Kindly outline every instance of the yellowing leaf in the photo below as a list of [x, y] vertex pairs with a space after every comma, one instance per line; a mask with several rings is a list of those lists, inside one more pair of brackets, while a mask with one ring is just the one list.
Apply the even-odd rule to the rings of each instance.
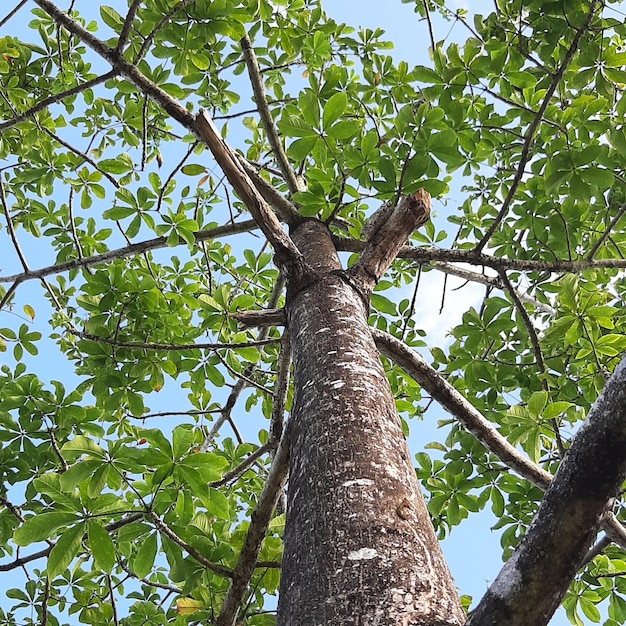
[[189, 598], [180, 598], [176, 600], [176, 613], [179, 615], [189, 615], [194, 613], [204, 608], [202, 602]]
[[24, 305], [23, 309], [26, 315], [32, 320], [34, 320], [35, 316], [35, 312], [33, 308], [30, 305], [26, 304], [28, 305]]

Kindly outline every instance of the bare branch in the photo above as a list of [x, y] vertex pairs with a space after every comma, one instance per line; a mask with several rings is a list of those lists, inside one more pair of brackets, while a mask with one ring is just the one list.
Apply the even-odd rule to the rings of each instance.
[[[95, 265], [118, 259], [143, 253], [147, 251], [167, 247], [166, 237], [158, 237], [156, 238], [108, 251], [104, 253], [52, 265], [35, 270], [31, 270], [10, 276], [0, 276], [0, 283], [21, 282], [28, 280], [37, 279], [71, 270]], [[199, 242], [250, 231], [257, 227], [253, 219], [242, 222], [220, 226], [195, 233], [195, 239]]]
[[115, 71], [111, 71], [59, 93], [50, 96], [44, 99], [26, 111], [16, 115], [10, 119], [0, 123], [0, 131], [6, 130], [35, 115], [50, 106], [59, 102], [68, 97], [73, 96], [115, 77], [118, 73]]
[[304, 263], [302, 255], [293, 242], [282, 228], [278, 219], [270, 209], [241, 164], [239, 160], [235, 154], [222, 138], [210, 117], [202, 110], [196, 118], [196, 131], [204, 143], [208, 146], [230, 183], [246, 206], [259, 227], [272, 245], [276, 251], [279, 263], [283, 264], [289, 261], [297, 266]]
[[209, 349], [213, 350], [222, 349], [236, 349], [252, 347], [262, 348], [264, 346], [280, 342], [279, 338], [275, 338], [260, 340], [252, 340], [248, 342], [232, 343], [206, 342], [183, 344], [166, 344], [135, 342], [124, 342], [118, 340], [72, 329], [68, 329], [68, 332], [81, 338], [104, 344], [125, 348], [151, 350], [168, 351], [177, 351], [197, 349]]
[[539, 108], [526, 132], [520, 156], [520, 160], [511, 185], [500, 210], [490, 226], [474, 250], [479, 254], [483, 250], [498, 227], [508, 212], [531, 155], [531, 145], [536, 131], [543, 117], [551, 99], [565, 72], [572, 60], [582, 37], [589, 27], [596, 13], [597, 8], [603, 4], [598, 0], [593, 0], [590, 4], [590, 8], [587, 18], [581, 27], [577, 30], [560, 66], [553, 76]]
[[248, 71], [257, 107], [268, 141], [291, 194], [301, 191], [297, 177], [287, 157], [270, 111], [258, 63], [248, 33], [240, 41], [241, 47]]
[[287, 428], [278, 448], [267, 479], [255, 510], [252, 514], [250, 524], [236, 565], [232, 572], [231, 583], [223, 604], [220, 614], [216, 622], [216, 626], [234, 626], [238, 612], [256, 564], [256, 560], [273, 513], [287, 478], [290, 439], [289, 434], [289, 428]]

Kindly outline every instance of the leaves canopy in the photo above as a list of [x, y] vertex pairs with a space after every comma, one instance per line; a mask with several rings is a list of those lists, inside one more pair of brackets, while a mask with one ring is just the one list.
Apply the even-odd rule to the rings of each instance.
[[[4, 220], [0, 344], [8, 359], [0, 374], [1, 473], [0, 549], [7, 572], [25, 565], [32, 575], [25, 588], [10, 589], [0, 612], [1, 620], [57, 624], [66, 612], [89, 624], [154, 624], [200, 622], [218, 615], [265, 478], [283, 410], [272, 406], [280, 384], [280, 328], [243, 329], [233, 313], [280, 306], [282, 284], [265, 241], [194, 132], [193, 114], [203, 107], [220, 126], [226, 140], [305, 216], [327, 220], [344, 251], [358, 253], [360, 228], [373, 205], [424, 188], [440, 201], [438, 215], [413, 237], [372, 297], [372, 325], [427, 351], [433, 366], [519, 450], [551, 473], [625, 347], [624, 268], [626, 28], [618, 2], [502, 2], [471, 19], [437, 1], [427, 17], [422, 2], [415, 2], [426, 32], [437, 32], [440, 15], [464, 23], [468, 37], [461, 43], [432, 39], [430, 63], [415, 67], [392, 59], [382, 31], [338, 25], [316, 1], [158, 1], [99, 7], [99, 16], [88, 12], [88, 3], [73, 2], [69, 20], [47, 0], [37, 0], [4, 20], [29, 20], [29, 30], [0, 37], [0, 201]], [[515, 474], [452, 419], [445, 436], [416, 458], [431, 514], [442, 538], [471, 514], [490, 506], [497, 517], [504, 557], [510, 554], [538, 507], [541, 489]], [[589, 562], [572, 584], [564, 605], [572, 623], [597, 622], [602, 601], [612, 624], [626, 622], [623, 549], [612, 545]], [[414, 314], [426, 272], [455, 276], [485, 286], [479, 303], [466, 309], [447, 342], [433, 343]], [[273, 624], [265, 599], [277, 589], [282, 516], [271, 521], [240, 614], [247, 624]], [[270, 115], [298, 184], [289, 183], [252, 97], [240, 41], [247, 34], [253, 44]], [[402, 417], [423, 412], [429, 399], [418, 384], [389, 362], [389, 376]], [[34, 357], [44, 345], [46, 357], [69, 362], [75, 375], [52, 381]], [[49, 306], [53, 354], [40, 330]], [[42, 283], [38, 295], [22, 291], [30, 279]], [[461, 199], [455, 209], [444, 202], [452, 194]], [[176, 412], [175, 419], [161, 426], [164, 412]]]

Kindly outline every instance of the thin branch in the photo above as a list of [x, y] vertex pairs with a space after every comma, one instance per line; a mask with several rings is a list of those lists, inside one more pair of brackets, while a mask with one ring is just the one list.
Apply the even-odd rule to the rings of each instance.
[[1, 21], [0, 19], [0, 27], [4, 26], [28, 1], [29, 0], [21, 0], [16, 7], [9, 12]]
[[260, 340], [252, 340], [248, 342], [232, 343], [219, 343], [212, 342], [181, 344], [166, 344], [135, 342], [125, 342], [110, 338], [100, 336], [85, 332], [75, 330], [70, 328], [68, 332], [81, 338], [113, 346], [126, 348], [152, 350], [165, 351], [177, 351], [197, 349], [238, 349], [252, 347], [262, 348], [264, 346], [280, 342], [279, 338], [275, 338]]
[[122, 53], [124, 47], [128, 41], [132, 27], [132, 24], [135, 18], [140, 5], [141, 5], [142, 0], [133, 0], [130, 6], [121, 31], [118, 40], [116, 48], [116, 52], [120, 54]]
[[482, 414], [474, 407], [449, 383], [416, 352], [408, 348], [404, 343], [385, 332], [371, 327], [372, 334], [379, 350], [398, 365], [423, 387], [431, 396], [449, 412], [491, 452], [509, 467], [544, 491], [549, 484], [552, 477], [550, 473], [535, 464], [524, 456], [502, 436]]
[[5, 217], [10, 238], [16, 253], [25, 272], [29, 272], [28, 264], [17, 239], [8, 207], [3, 181], [0, 178], [0, 201]]
[[287, 157], [270, 111], [257, 59], [248, 33], [240, 41], [254, 95], [255, 101], [268, 141], [291, 194], [301, 191], [296, 174]]
[[180, 0], [168, 13], [164, 14], [160, 21], [157, 23], [147, 37], [145, 37], [144, 41], [137, 55], [133, 61], [134, 64], [138, 64], [148, 51], [156, 34], [165, 24], [169, 23], [170, 19], [179, 11], [182, 10], [189, 5], [197, 1], [195, 0]]
[[262, 456], [276, 447], [276, 442], [270, 439], [256, 450], [248, 455], [239, 465], [223, 475], [222, 479], [208, 484], [212, 487], [219, 487], [229, 483], [240, 476]]
[[[425, 247], [403, 246], [397, 254], [397, 258], [410, 259], [424, 263], [451, 262], [490, 267], [496, 270], [511, 270], [562, 273], [577, 273], [590, 269], [621, 269], [626, 268], [626, 259], [620, 258], [586, 260], [563, 260], [549, 261], [498, 257], [470, 250], [444, 249]], [[360, 252], [364, 250], [366, 242], [350, 238], [333, 235], [332, 239], [338, 251]]]
[[601, 4], [600, 0], [593, 0], [590, 5], [589, 13], [583, 25], [577, 30], [570, 46], [565, 55], [563, 61], [553, 76], [540, 106], [527, 130], [521, 152], [519, 164], [506, 197], [500, 210], [483, 237], [477, 245], [475, 251], [480, 254], [499, 225], [507, 214], [521, 180], [530, 157], [530, 151], [532, 140], [553, 95], [566, 70], [572, 61], [582, 37], [589, 27], [596, 13], [597, 6]]
[[[500, 270], [499, 275], [501, 280], [523, 322], [528, 334], [534, 354], [537, 367], [541, 375], [541, 384], [544, 391], [549, 391], [549, 387], [545, 378], [546, 368], [537, 333], [529, 316], [508, 278], [506, 272]], [[550, 418], [550, 423], [555, 436], [558, 451], [561, 458], [565, 456], [566, 450], [561, 437], [558, 422], [555, 418]]]
[[[56, 264], [10, 276], [0, 276], [0, 283], [21, 282], [28, 280], [37, 279], [71, 270], [103, 263], [111, 260], [123, 258], [143, 253], [147, 251], [167, 247], [166, 237], [157, 237], [152, 239], [111, 250], [101, 254]], [[195, 240], [199, 242], [251, 231], [257, 228], [256, 222], [251, 219], [246, 221], [220, 226], [195, 233]]]
[[157, 529], [185, 551], [194, 559], [199, 563], [211, 571], [221, 576], [229, 578], [233, 575], [231, 571], [224, 567], [216, 564], [208, 560], [200, 554], [191, 546], [185, 542], [164, 523], [156, 513], [149, 511], [148, 513], [154, 524]]
[[44, 128], [43, 131], [60, 144], [73, 153], [81, 158], [88, 163], [97, 171], [105, 177], [116, 189], [120, 188], [118, 181], [108, 173], [100, 169], [96, 161], [95, 161], [87, 154], [79, 150], [67, 142], [51, 131]]
[[624, 203], [619, 207], [618, 211], [609, 224], [601, 236], [589, 252], [586, 258], [588, 260], [592, 260], [595, 254], [600, 247], [603, 243], [610, 235], [613, 229], [617, 223], [619, 221], [626, 211], [626, 203]]
[[[477, 282], [492, 287], [503, 290], [504, 288], [498, 276], [490, 276], [462, 268], [446, 263], [432, 263], [433, 268], [464, 279], [468, 281]], [[556, 314], [556, 310], [548, 304], [540, 301], [527, 294], [515, 290], [517, 296], [521, 301], [529, 304], [540, 311], [554, 317]]]
[[232, 571], [231, 583], [223, 603], [220, 614], [216, 622], [216, 626], [234, 626], [242, 602], [254, 570], [259, 552], [277, 503], [287, 478], [290, 439], [289, 434], [289, 428], [287, 428], [278, 448], [267, 479], [255, 510], [252, 514], [250, 523], [237, 563]]
[[430, 40], [432, 53], [434, 54], [436, 46], [435, 43], [435, 39], [432, 22], [430, 16], [430, 12], [428, 4], [428, 0], [421, 0], [424, 8], [425, 18], [427, 22], [428, 26]]
[[23, 113], [17, 114], [12, 118], [0, 123], [0, 131], [6, 130], [32, 117], [41, 111], [52, 105], [57, 103], [68, 97], [78, 94], [117, 76], [117, 71], [110, 71], [95, 78], [58, 93], [50, 96], [44, 99]]

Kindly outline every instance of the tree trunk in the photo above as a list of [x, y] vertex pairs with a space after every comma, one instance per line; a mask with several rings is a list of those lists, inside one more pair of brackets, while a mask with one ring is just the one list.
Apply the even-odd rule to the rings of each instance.
[[466, 621], [423, 501], [389, 385], [367, 323], [368, 311], [361, 291], [341, 268], [327, 228], [318, 221], [306, 221], [291, 234], [311, 269], [302, 283], [289, 285], [286, 308], [293, 355], [294, 380], [288, 501], [277, 623], [282, 626], [402, 625], [457, 626]]

